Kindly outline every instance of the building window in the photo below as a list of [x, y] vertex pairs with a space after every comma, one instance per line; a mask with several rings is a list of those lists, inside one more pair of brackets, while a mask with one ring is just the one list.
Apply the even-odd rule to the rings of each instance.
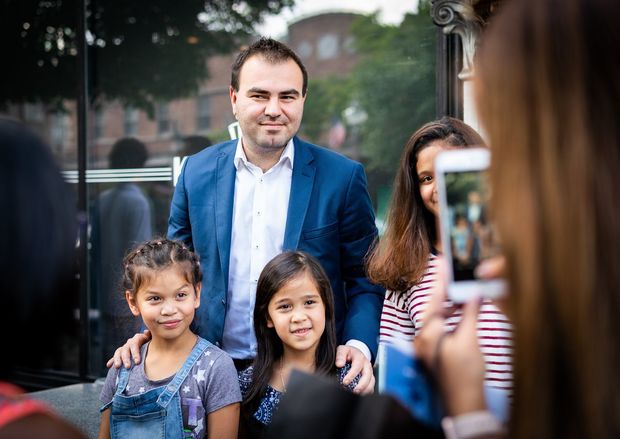
[[157, 117], [157, 121], [158, 133], [161, 134], [167, 133], [171, 131], [171, 125], [169, 103], [161, 103], [157, 105], [157, 112], [156, 110]]
[[105, 121], [105, 110], [102, 108], [98, 108], [100, 109], [95, 110], [94, 116], [93, 137], [97, 139], [104, 137]]
[[211, 98], [207, 95], [202, 95], [198, 97], [197, 104], [197, 130], [209, 130], [211, 123]]
[[313, 47], [311, 43], [306, 40], [304, 40], [298, 45], [297, 50], [298, 55], [302, 58], [308, 58], [312, 55], [313, 49]]
[[28, 123], [43, 123], [45, 116], [45, 112], [42, 104], [39, 103], [35, 104], [29, 103], [24, 104], [24, 120]]
[[135, 136], [138, 132], [139, 112], [136, 108], [130, 107], [126, 107], [124, 111], [123, 128], [125, 136]]
[[52, 150], [55, 154], [60, 155], [65, 151], [65, 145], [68, 139], [69, 121], [69, 116], [62, 112], [55, 112], [51, 114], [50, 123], [50, 133], [49, 137]]
[[338, 44], [338, 39], [337, 35], [331, 34], [325, 34], [319, 39], [317, 49], [317, 55], [318, 59], [330, 59], [334, 58], [338, 56], [339, 49]]
[[352, 36], [348, 36], [345, 40], [343, 44], [343, 45], [344, 50], [347, 54], [352, 55], [356, 53], [355, 43], [356, 45], [355, 39], [356, 38]]

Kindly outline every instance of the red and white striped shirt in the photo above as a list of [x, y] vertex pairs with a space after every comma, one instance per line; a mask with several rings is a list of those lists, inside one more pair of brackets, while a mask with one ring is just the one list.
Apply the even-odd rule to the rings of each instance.
[[[436, 256], [431, 254], [425, 274], [421, 281], [404, 292], [393, 291], [387, 290], [382, 311], [380, 327], [380, 343], [385, 344], [393, 343], [397, 339], [411, 342], [423, 326], [421, 318], [431, 297], [433, 287], [436, 285], [437, 275]], [[490, 302], [486, 300], [482, 303], [478, 319], [478, 336], [481, 350], [485, 358], [486, 366], [485, 383], [492, 387], [504, 389], [511, 394], [513, 389], [512, 368], [513, 351], [512, 346], [512, 327], [507, 318]], [[461, 312], [458, 310], [445, 321], [449, 330], [453, 330], [461, 319]]]

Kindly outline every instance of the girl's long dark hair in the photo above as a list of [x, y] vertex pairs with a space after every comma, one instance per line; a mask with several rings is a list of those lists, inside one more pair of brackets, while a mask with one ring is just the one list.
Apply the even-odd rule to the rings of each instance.
[[252, 383], [242, 404], [242, 415], [249, 419], [257, 409], [266, 389], [273, 372], [273, 367], [283, 355], [283, 345], [274, 328], [267, 327], [268, 306], [273, 296], [289, 281], [305, 273], [309, 274], [315, 282], [325, 308], [325, 329], [319, 341], [315, 356], [316, 373], [325, 375], [335, 373], [335, 359], [337, 344], [334, 317], [334, 303], [333, 294], [329, 280], [325, 272], [316, 258], [306, 253], [298, 251], [287, 251], [275, 257], [265, 266], [258, 280], [254, 313], [254, 326], [257, 342], [257, 354], [253, 364], [253, 370]]

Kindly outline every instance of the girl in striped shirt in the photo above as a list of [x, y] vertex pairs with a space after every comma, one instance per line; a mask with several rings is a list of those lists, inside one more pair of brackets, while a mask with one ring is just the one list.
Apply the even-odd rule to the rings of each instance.
[[[374, 282], [387, 287], [380, 323], [380, 344], [392, 343], [397, 339], [412, 341], [422, 326], [422, 317], [437, 279], [437, 249], [441, 248], [441, 237], [436, 227], [436, 219], [439, 209], [434, 177], [433, 163], [436, 155], [443, 149], [485, 145], [477, 132], [460, 120], [448, 117], [427, 123], [414, 133], [405, 146], [395, 181], [385, 232], [379, 243], [371, 252], [368, 262], [368, 276]], [[492, 387], [504, 389], [512, 393], [512, 328], [506, 317], [489, 301], [484, 300], [478, 319], [478, 338], [486, 363], [486, 384]], [[461, 317], [458, 309], [447, 321], [447, 329], [452, 330]]]

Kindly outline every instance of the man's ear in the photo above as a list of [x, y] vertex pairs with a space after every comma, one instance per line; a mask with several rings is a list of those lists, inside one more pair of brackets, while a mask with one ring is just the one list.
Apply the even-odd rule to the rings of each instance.
[[235, 120], [237, 117], [237, 110], [236, 106], [237, 98], [237, 93], [233, 88], [232, 86], [229, 86], [229, 93], [232, 109], [233, 115], [235, 116]]
[[201, 295], [202, 283], [200, 282], [198, 282], [195, 287], [195, 295], [196, 295], [195, 299], [195, 303], [194, 308], [197, 309], [200, 305], [200, 299]]
[[131, 311], [134, 316], [140, 316], [140, 312], [135, 300], [135, 296], [128, 290], [126, 290], [125, 293], [125, 297]]

